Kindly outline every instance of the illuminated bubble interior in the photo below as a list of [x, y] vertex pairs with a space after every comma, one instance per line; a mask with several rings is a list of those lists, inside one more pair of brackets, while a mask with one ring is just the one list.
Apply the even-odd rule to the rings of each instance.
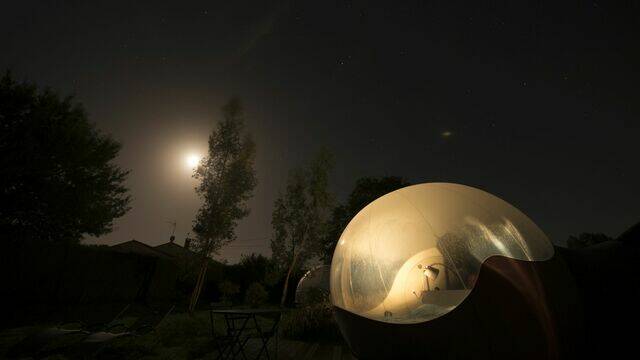
[[358, 213], [346, 227], [337, 244], [332, 261], [330, 279], [331, 297], [334, 305], [351, 312], [372, 319], [392, 323], [415, 323], [427, 321], [443, 315], [452, 310], [464, 300], [474, 286], [482, 264], [487, 258], [496, 255], [522, 260], [537, 261], [550, 259], [553, 255], [553, 246], [545, 235], [527, 216], [506, 202], [486, 192], [467, 186], [445, 183], [427, 183], [407, 187], [390, 193], [375, 200]]

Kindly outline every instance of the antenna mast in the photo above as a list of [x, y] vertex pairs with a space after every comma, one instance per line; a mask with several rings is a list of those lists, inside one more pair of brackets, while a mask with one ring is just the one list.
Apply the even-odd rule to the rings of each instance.
[[170, 220], [166, 221], [168, 224], [172, 225], [172, 230], [170, 238], [170, 242], [174, 242], [175, 238], [175, 232], [177, 224], [177, 220], [169, 221]]

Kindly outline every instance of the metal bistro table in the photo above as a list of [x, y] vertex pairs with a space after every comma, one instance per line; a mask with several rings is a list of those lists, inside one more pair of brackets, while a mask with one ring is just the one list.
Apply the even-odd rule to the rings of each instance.
[[[210, 309], [210, 315], [211, 329], [214, 342], [217, 348], [220, 359], [235, 359], [239, 355], [246, 360], [246, 355], [244, 349], [249, 339], [254, 338], [261, 340], [262, 345], [256, 357], [257, 360], [264, 354], [269, 360], [268, 343], [273, 336], [275, 343], [275, 354], [277, 359], [277, 352], [278, 336], [277, 332], [279, 323], [283, 309]], [[224, 317], [227, 330], [226, 335], [217, 335], [214, 330], [214, 314], [222, 315]], [[273, 324], [266, 329], [261, 326], [257, 318], [262, 317], [273, 318]]]

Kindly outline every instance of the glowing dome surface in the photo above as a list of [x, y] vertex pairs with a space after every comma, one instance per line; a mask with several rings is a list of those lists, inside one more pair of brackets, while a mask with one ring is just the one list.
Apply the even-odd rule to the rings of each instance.
[[464, 300], [473, 287], [483, 261], [492, 256], [499, 255], [521, 260], [538, 261], [551, 259], [554, 252], [552, 245], [546, 236], [527, 216], [506, 202], [488, 193], [468, 186], [446, 183], [425, 183], [400, 189], [378, 198], [359, 212], [346, 227], [337, 244], [332, 261], [330, 277], [331, 298], [334, 305], [367, 318], [392, 323], [416, 323], [431, 320], [452, 310]]

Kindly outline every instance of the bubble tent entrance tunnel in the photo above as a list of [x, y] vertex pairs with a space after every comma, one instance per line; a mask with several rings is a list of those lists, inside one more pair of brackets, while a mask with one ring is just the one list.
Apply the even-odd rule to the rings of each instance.
[[375, 320], [389, 323], [406, 324], [425, 322], [446, 314], [462, 303], [474, 287], [483, 262], [491, 256], [503, 256], [519, 260], [540, 261], [551, 259], [554, 253], [553, 246], [547, 237], [527, 216], [506, 202], [484, 191], [463, 185], [447, 183], [425, 183], [400, 189], [378, 198], [359, 212], [346, 227], [337, 244], [332, 261], [330, 277], [331, 298], [334, 305], [347, 311]]

